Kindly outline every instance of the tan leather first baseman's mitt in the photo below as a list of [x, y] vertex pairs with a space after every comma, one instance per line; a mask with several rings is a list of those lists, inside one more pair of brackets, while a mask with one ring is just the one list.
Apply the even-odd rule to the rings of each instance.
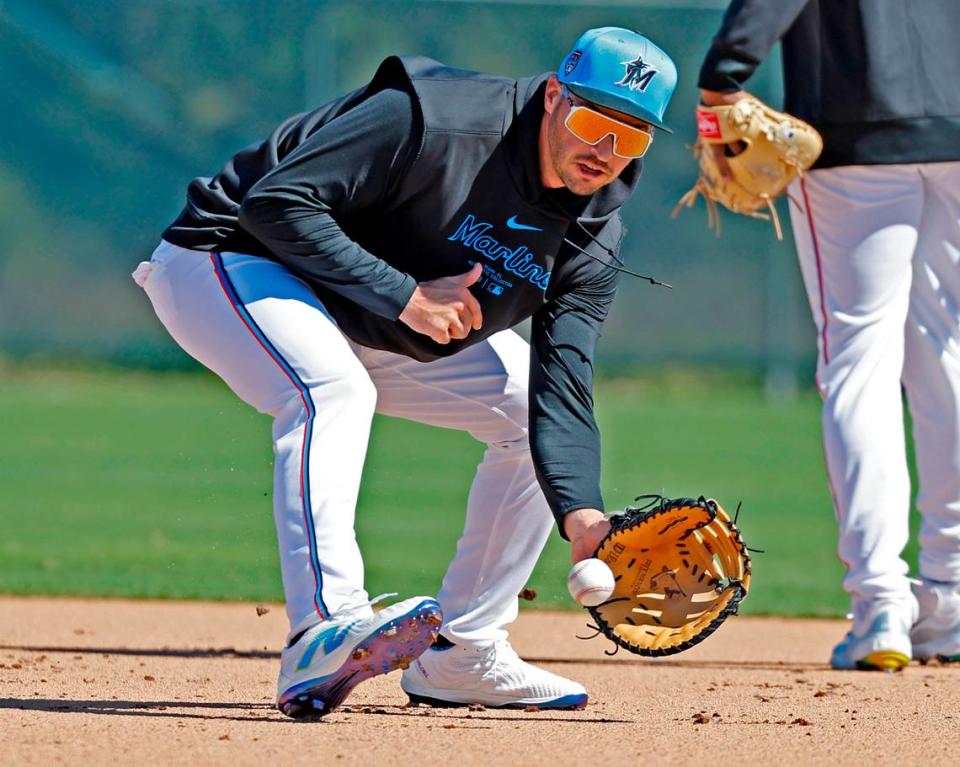
[[610, 517], [612, 526], [594, 555], [605, 562], [613, 572], [616, 584], [613, 593], [605, 602], [588, 609], [599, 631], [620, 647], [644, 656], [663, 656], [678, 653], [697, 644], [714, 632], [727, 617], [735, 613], [748, 592], [751, 575], [751, 560], [737, 525], [715, 501], [703, 498], [670, 500], [657, 496], [640, 496], [651, 500], [645, 507], [628, 509]]
[[[698, 195], [703, 194], [708, 210], [708, 225], [720, 235], [720, 222], [717, 207], [718, 203], [733, 212], [773, 221], [777, 238], [782, 240], [782, 233], [774, 202], [786, 189], [790, 182], [812, 166], [823, 150], [822, 138], [813, 127], [792, 115], [774, 110], [755, 97], [747, 95], [733, 104], [710, 107], [701, 105], [697, 109], [698, 141], [692, 148], [700, 169], [700, 175], [694, 187], [681, 198], [673, 212], [675, 217], [682, 206], [692, 207]], [[725, 176], [720, 165], [725, 162], [729, 172]], [[710, 150], [714, 146], [723, 146], [722, 153]]]

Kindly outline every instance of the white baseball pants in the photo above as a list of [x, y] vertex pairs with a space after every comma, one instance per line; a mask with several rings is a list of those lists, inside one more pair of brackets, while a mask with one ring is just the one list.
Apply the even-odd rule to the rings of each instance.
[[843, 586], [852, 594], [876, 600], [909, 598], [908, 568], [901, 556], [909, 535], [910, 480], [907, 465], [901, 392], [903, 382], [912, 419], [919, 480], [917, 504], [922, 515], [920, 576], [937, 581], [960, 582], [960, 218], [960, 162], [927, 164], [841, 167], [814, 171], [791, 187], [792, 196], [805, 207], [790, 206], [799, 259], [818, 334], [817, 384], [823, 399], [822, 425], [827, 468], [839, 526], [839, 554], [848, 571]]
[[272, 417], [275, 458], [274, 511], [291, 637], [346, 606], [366, 602], [363, 565], [354, 530], [354, 516], [373, 412], [466, 431], [487, 446], [470, 491], [464, 530], [438, 596], [444, 612], [444, 634], [456, 642], [488, 644], [506, 636], [505, 626], [517, 617], [517, 593], [524, 587], [553, 526], [553, 519], [534, 473], [527, 436], [527, 394], [529, 345], [513, 331], [500, 332], [454, 356], [425, 364], [397, 354], [362, 347], [345, 338], [314, 293], [282, 265], [249, 254], [192, 252], [163, 241], [150, 261], [140, 264], [133, 277], [145, 289], [161, 322], [185, 351], [216, 373], [247, 403]]

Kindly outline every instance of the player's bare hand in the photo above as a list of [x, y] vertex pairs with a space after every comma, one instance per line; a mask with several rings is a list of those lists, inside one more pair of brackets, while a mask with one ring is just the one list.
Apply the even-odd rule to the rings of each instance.
[[593, 557], [597, 548], [610, 529], [610, 522], [601, 511], [594, 509], [580, 509], [569, 513], [563, 517], [564, 531], [571, 543], [571, 558], [574, 563]]
[[403, 322], [416, 332], [427, 335], [438, 343], [447, 345], [452, 339], [465, 339], [471, 330], [479, 330], [482, 326], [482, 313], [480, 305], [469, 289], [482, 275], [482, 265], [478, 262], [466, 273], [419, 283], [399, 318]]
[[[736, 144], [705, 144], [703, 150], [713, 154], [716, 167], [723, 177], [730, 177], [730, 172], [726, 157], [728, 152], [736, 154], [747, 147], [740, 142]], [[742, 90], [729, 93], [700, 89], [700, 102], [706, 106], [718, 106], [732, 104], [746, 96], [747, 92]]]

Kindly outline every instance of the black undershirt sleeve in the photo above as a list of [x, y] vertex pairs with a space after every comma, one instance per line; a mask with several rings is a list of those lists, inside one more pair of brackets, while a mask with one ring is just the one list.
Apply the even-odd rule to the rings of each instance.
[[274, 256], [292, 271], [316, 281], [374, 313], [395, 321], [403, 310], [417, 285], [413, 277], [396, 269], [358, 245], [346, 235], [334, 217], [349, 216], [377, 205], [415, 160], [422, 138], [422, 128], [410, 94], [402, 90], [388, 89], [379, 92], [318, 129], [248, 191], [239, 209], [240, 225], [268, 248]]
[[531, 449], [538, 479], [564, 536], [562, 518], [569, 512], [583, 508], [604, 509], [600, 486], [600, 436], [593, 412], [594, 353], [603, 323], [615, 295], [619, 274], [613, 270], [605, 269], [589, 282], [550, 301], [533, 316], [531, 335], [530, 408], [529, 421]]
[[732, 0], [726, 12], [720, 29], [711, 44], [700, 71], [698, 82], [699, 88], [721, 92], [734, 92], [742, 89], [743, 85], [761, 64], [773, 46], [790, 27], [810, 0]]

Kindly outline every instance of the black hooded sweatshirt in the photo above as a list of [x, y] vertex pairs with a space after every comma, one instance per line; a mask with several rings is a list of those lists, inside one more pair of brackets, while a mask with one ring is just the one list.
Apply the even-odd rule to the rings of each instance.
[[[618, 209], [632, 192], [640, 174], [640, 161], [631, 163], [618, 179], [589, 197], [542, 188], [538, 148], [546, 75], [520, 80], [449, 68], [429, 59], [391, 57], [383, 62], [369, 85], [311, 112], [287, 119], [262, 143], [238, 152], [214, 178], [197, 178], [188, 187], [187, 206], [162, 237], [184, 248], [256, 254], [281, 262], [311, 286], [346, 335], [359, 344], [427, 361], [447, 356], [531, 317], [530, 438], [538, 478], [557, 519], [578, 508], [603, 508], [599, 486], [601, 444], [593, 413], [592, 385], [594, 349], [619, 281], [618, 262], [623, 229]], [[483, 329], [442, 346], [397, 320], [418, 282], [465, 273], [479, 260], [484, 275], [471, 289], [483, 311]]]

